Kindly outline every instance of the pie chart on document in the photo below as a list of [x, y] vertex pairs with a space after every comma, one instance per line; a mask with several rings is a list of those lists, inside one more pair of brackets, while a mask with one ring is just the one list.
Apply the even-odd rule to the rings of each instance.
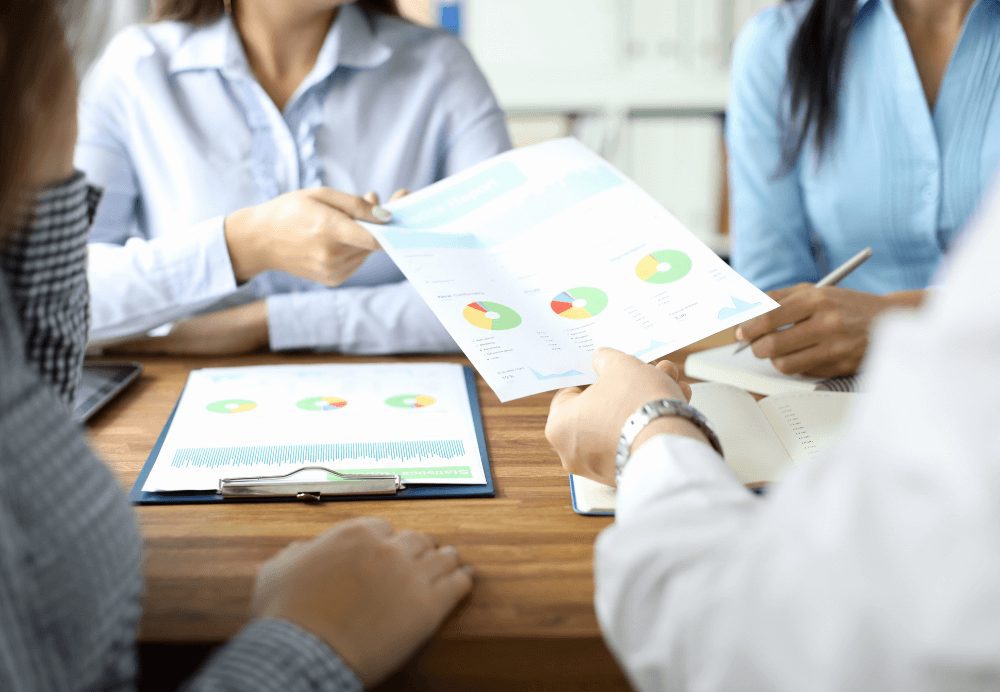
[[522, 321], [521, 316], [511, 308], [499, 303], [488, 301], [477, 301], [464, 306], [463, 315], [467, 322], [478, 328], [486, 330], [504, 330], [516, 328]]

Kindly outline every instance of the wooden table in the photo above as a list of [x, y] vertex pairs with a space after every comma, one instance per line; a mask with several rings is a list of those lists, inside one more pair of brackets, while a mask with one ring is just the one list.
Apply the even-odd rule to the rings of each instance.
[[[326, 502], [315, 506], [292, 503], [137, 507], [145, 543], [145, 608], [140, 637], [144, 687], [168, 687], [202, 659], [211, 647], [234, 635], [246, 622], [254, 575], [260, 564], [289, 542], [317, 534], [339, 520], [362, 515], [383, 516], [395, 525], [433, 533], [439, 541], [457, 546], [464, 560], [477, 568], [476, 588], [433, 639], [385, 688], [392, 689], [488, 689], [601, 690], [627, 689], [626, 680], [602, 641], [593, 610], [592, 545], [610, 519], [577, 516], [571, 509], [567, 477], [542, 433], [551, 395], [539, 395], [502, 405], [480, 379], [479, 392], [497, 493], [493, 499]], [[267, 355], [231, 359], [146, 358], [143, 378], [91, 423], [92, 442], [126, 489], [131, 487], [193, 368], [281, 363], [391, 362], [405, 359]]]

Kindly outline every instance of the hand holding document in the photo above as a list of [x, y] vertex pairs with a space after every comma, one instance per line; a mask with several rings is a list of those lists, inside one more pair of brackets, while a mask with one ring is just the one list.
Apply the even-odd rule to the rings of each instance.
[[593, 383], [591, 357], [596, 348], [611, 347], [650, 361], [777, 307], [776, 303], [745, 280], [681, 225], [667, 210], [613, 167], [575, 140], [563, 139], [508, 152], [386, 206], [393, 211], [393, 222], [385, 226], [367, 225], [502, 401], [559, 388]]
[[[693, 384], [691, 403], [711, 421], [724, 449], [726, 463], [742, 483], [755, 487], [779, 481], [795, 464], [808, 463], [817, 459], [840, 440], [841, 431], [860, 395], [840, 392], [791, 390], [756, 401], [751, 394], [735, 386], [715, 383]], [[615, 488], [573, 474], [571, 484], [574, 510], [585, 515], [612, 515], [615, 508]]]

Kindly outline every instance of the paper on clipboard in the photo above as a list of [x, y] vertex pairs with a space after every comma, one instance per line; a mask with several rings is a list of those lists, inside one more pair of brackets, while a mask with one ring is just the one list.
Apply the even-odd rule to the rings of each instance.
[[481, 485], [487, 483], [463, 368], [458, 365], [434, 363], [382, 364], [290, 365], [203, 369], [192, 372], [154, 464], [142, 488], [146, 492], [166, 492], [216, 490], [221, 478], [275, 477], [309, 466], [322, 466], [343, 474], [397, 474], [406, 485]]

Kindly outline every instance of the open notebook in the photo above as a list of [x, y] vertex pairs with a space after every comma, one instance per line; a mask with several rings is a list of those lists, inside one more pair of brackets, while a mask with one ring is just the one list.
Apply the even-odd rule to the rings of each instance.
[[846, 392], [861, 390], [861, 382], [857, 376], [828, 379], [784, 375], [771, 364], [770, 360], [757, 358], [749, 348], [735, 355], [736, 343], [695, 353], [687, 358], [684, 368], [686, 376], [696, 379], [729, 384], [760, 394], [769, 395], [795, 391], [823, 391]]
[[[811, 460], [829, 448], [837, 439], [851, 406], [859, 395], [849, 393], [808, 391], [779, 394], [757, 401], [747, 392], [731, 385], [712, 383], [693, 384], [691, 404], [706, 416], [718, 434], [728, 463], [740, 481], [749, 486], [778, 480], [791, 465]], [[574, 510], [582, 514], [611, 515], [614, 511], [614, 489], [578, 476], [570, 476]]]

